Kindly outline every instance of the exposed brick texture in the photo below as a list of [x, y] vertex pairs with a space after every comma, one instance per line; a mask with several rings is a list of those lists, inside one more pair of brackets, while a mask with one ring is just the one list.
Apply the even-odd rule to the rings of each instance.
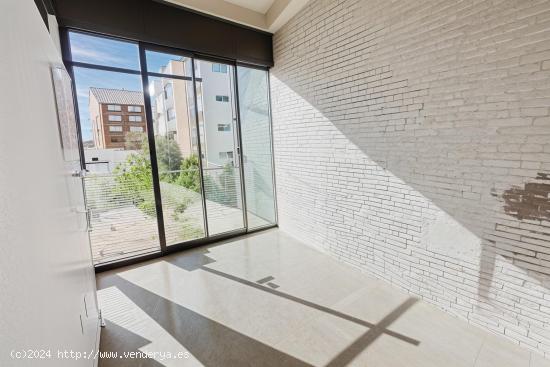
[[503, 1], [409, 0], [313, 0], [274, 36], [275, 66], [271, 72], [274, 136], [278, 203], [281, 228], [305, 242], [318, 247], [336, 257], [418, 295], [446, 311], [550, 356], [550, 221], [549, 217], [550, 127], [550, 1], [510, 0]]

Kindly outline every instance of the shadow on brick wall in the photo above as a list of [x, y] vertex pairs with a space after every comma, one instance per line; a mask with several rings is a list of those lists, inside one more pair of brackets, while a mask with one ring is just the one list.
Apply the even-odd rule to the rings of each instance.
[[[345, 200], [356, 195], [345, 209], [342, 203], [331, 203], [333, 215], [350, 209], [355, 225], [364, 225], [352, 204], [363, 199], [355, 169], [361, 165], [360, 160], [347, 159], [344, 154], [355, 147], [364, 154], [365, 160], [375, 162], [387, 176], [395, 176], [479, 239], [479, 253], [456, 261], [465, 270], [472, 268], [478, 270], [476, 305], [508, 317], [504, 323], [497, 317], [495, 329], [501, 332], [509, 324], [526, 327], [530, 324], [548, 328], [547, 324], [550, 282], [550, 127], [547, 100], [534, 91], [540, 84], [518, 87], [520, 81], [532, 80], [542, 65], [536, 60], [522, 64], [520, 58], [508, 64], [503, 61], [509, 59], [508, 49], [463, 33], [444, 47], [448, 29], [461, 21], [457, 17], [432, 32], [398, 26], [403, 18], [379, 15], [380, 22], [367, 15], [359, 3], [349, 1], [330, 9], [335, 19], [309, 23], [310, 32], [298, 32], [300, 25], [292, 23], [275, 36], [275, 68], [271, 71], [277, 175], [316, 175], [320, 182], [338, 181]], [[441, 273], [437, 278], [446, 282], [431, 287], [446, 288], [440, 305], [456, 302], [456, 298], [468, 298], [450, 284], [456, 280]], [[380, 241], [360, 230], [352, 236], [336, 227], [323, 232], [334, 232], [344, 248], [354, 241]], [[387, 195], [401, 197], [401, 193], [382, 181], [379, 190], [387, 190]], [[422, 209], [416, 213], [424, 227], [434, 221]], [[396, 231], [407, 226], [396, 215], [389, 226]], [[481, 23], [491, 9], [485, 10], [468, 21]], [[323, 9], [323, 2], [316, 2], [307, 9], [312, 14]], [[433, 257], [445, 260], [454, 256], [443, 251], [435, 251]], [[379, 203], [366, 200], [362, 205], [375, 212]], [[411, 275], [390, 260], [388, 270], [398, 268], [402, 276]], [[353, 25], [353, 32], [328, 32], [335, 27], [346, 29]], [[317, 189], [315, 201], [322, 202], [325, 191]], [[478, 50], [479, 58], [462, 51], [466, 48]], [[319, 218], [318, 225], [330, 226], [330, 219]], [[426, 248], [422, 238], [410, 247]], [[341, 143], [339, 135], [331, 130], [332, 125], [349, 143]], [[308, 164], [318, 173], [300, 172]], [[363, 265], [374, 264], [376, 260], [368, 255]], [[471, 277], [461, 277], [462, 286], [471, 283]], [[366, 172], [374, 170], [368, 164], [362, 168]], [[358, 256], [356, 250], [342, 258]], [[282, 189], [289, 193], [283, 177]], [[457, 238], [446, 238], [450, 246]], [[429, 260], [428, 256], [421, 260], [430, 266]], [[384, 22], [392, 22], [392, 31]], [[366, 243], [366, 247], [372, 248], [378, 245]], [[437, 292], [426, 297], [440, 297]], [[331, 178], [325, 177], [332, 168]]]
[[[493, 181], [488, 177], [491, 173], [480, 173], [479, 169], [491, 172], [492, 168], [484, 166], [483, 159], [468, 158], [468, 164], [478, 164], [478, 170], [469, 171], [469, 166], [447, 158], [463, 147], [450, 143], [448, 135], [442, 137], [432, 125], [435, 133], [426, 135], [416, 133], [425, 130], [420, 121], [415, 122], [418, 129], [405, 129], [398, 133], [386, 134], [369, 134], [369, 124], [350, 120], [332, 112], [332, 106], [325, 107], [313, 97], [303, 92], [299, 97], [307, 96], [307, 100], [369, 159], [375, 162], [389, 175], [397, 177], [480, 240], [479, 255], [468, 259], [458, 258], [456, 262], [452, 260], [453, 254], [442, 249], [447, 245], [457, 247], [462, 245], [457, 238], [449, 237], [433, 252], [436, 258], [460, 265], [462, 270], [478, 268], [477, 297], [478, 312], [493, 320], [496, 315], [507, 315], [513, 319], [515, 311], [508, 306], [507, 302], [524, 302], [517, 292], [529, 282], [535, 294], [550, 289], [550, 222], [548, 218], [550, 202], [546, 172], [536, 172], [537, 177], [512, 177], [507, 183], [507, 169], [502, 170]], [[470, 141], [467, 152], [477, 152], [487, 147], [490, 136], [483, 134], [482, 141]], [[282, 133], [275, 132], [275, 147], [279, 148], [277, 140], [286, 139], [286, 134], [292, 134], [287, 125]], [[449, 183], [447, 189], [441, 189], [441, 177], [450, 180], [456, 179], [457, 184]], [[308, 142], [297, 140], [296, 149], [307, 150]], [[472, 191], [463, 191], [470, 181], [479, 181]], [[341, 186], [345, 189], [346, 171], [341, 172]], [[422, 239], [416, 244], [421, 248], [427, 248]], [[326, 217], [318, 221], [328, 228]], [[461, 136], [460, 128], [456, 127], [454, 134]], [[393, 224], [400, 224], [400, 218], [395, 217]], [[276, 157], [278, 167], [282, 166], [280, 157]], [[453, 295], [457, 288], [449, 288], [449, 293]], [[301, 139], [308, 140], [302, 129]], [[361, 210], [369, 211], [367, 202]], [[535, 309], [540, 316], [547, 312]], [[387, 122], [381, 114], [380, 124]], [[498, 258], [512, 266], [504, 266]], [[450, 129], [445, 129], [445, 134], [451, 133]], [[547, 304], [541, 296], [541, 304]], [[391, 187], [386, 187], [390, 196]], [[273, 77], [280, 78], [275, 71]], [[403, 271], [402, 276], [411, 275]], [[273, 123], [278, 124], [276, 115]], [[418, 212], [418, 216], [422, 217], [424, 213]], [[430, 225], [429, 220], [422, 225]], [[401, 149], [406, 144], [407, 150]], [[373, 139], [365, 138], [372, 135]], [[394, 228], [399, 231], [399, 225]]]

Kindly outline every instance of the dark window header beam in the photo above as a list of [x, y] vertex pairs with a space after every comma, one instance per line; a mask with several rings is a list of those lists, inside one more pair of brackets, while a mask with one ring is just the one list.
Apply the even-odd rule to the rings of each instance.
[[225, 58], [239, 62], [268, 67], [273, 66], [272, 38], [271, 34], [198, 13], [176, 6], [153, 0], [54, 0], [59, 25], [128, 39], [186, 50], [197, 53]]

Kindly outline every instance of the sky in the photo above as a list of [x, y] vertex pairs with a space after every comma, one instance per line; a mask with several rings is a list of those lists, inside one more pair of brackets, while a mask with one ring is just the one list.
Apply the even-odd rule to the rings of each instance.
[[[129, 43], [71, 32], [70, 36], [71, 52], [73, 61], [130, 69], [139, 70], [139, 56], [137, 44]], [[74, 72], [77, 98], [83, 141], [92, 140], [91, 125], [88, 106], [90, 87], [125, 89], [136, 91], [142, 91], [141, 79], [139, 75], [118, 73], [75, 67]]]
[[[138, 44], [82, 34], [71, 31], [70, 36], [71, 54], [74, 61], [105, 66], [129, 69], [139, 71], [140, 69]], [[122, 89], [142, 92], [141, 75], [104, 71], [78, 67], [74, 67], [74, 72], [77, 98], [83, 141], [92, 140], [91, 124], [88, 107], [90, 87]], [[153, 71], [157, 71], [171, 59], [181, 59], [181, 57], [168, 54], [147, 51], [147, 69]]]

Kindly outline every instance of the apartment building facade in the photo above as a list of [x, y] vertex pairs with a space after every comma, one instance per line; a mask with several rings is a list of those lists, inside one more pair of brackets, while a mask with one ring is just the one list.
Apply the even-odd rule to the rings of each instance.
[[119, 89], [112, 89], [91, 87], [89, 93], [89, 109], [93, 141], [97, 149], [122, 149], [129, 150], [138, 149], [141, 144], [141, 135], [147, 132], [145, 113], [144, 109], [143, 94], [141, 91], [134, 91]]
[[[198, 151], [197, 146], [196, 122], [193, 114], [194, 102], [192, 90], [192, 83], [186, 80], [176, 79], [165, 77], [160, 78], [152, 78], [150, 82], [150, 91], [152, 98], [153, 127], [156, 136], [163, 136], [176, 142], [183, 157], [187, 157]], [[184, 58], [181, 61], [177, 60], [171, 60], [157, 72], [173, 75], [188, 75], [189, 66]]]
[[204, 121], [204, 140], [207, 146], [203, 151], [205, 154], [204, 160], [209, 167], [221, 167], [231, 163], [237, 159], [237, 155], [234, 148], [236, 145], [235, 141], [236, 115], [234, 100], [234, 82], [230, 66], [224, 64], [201, 61], [197, 63], [197, 73], [201, 79], [197, 86], [197, 94], [199, 102], [199, 115]]
[[[153, 123], [155, 136], [164, 136], [177, 143], [184, 158], [198, 152], [197, 141], [197, 136], [200, 136], [202, 154], [205, 165], [213, 167], [221, 167], [237, 159], [234, 149], [235, 143], [235, 132], [236, 112], [234, 106], [234, 83], [229, 65], [204, 61], [196, 62], [195, 68], [197, 76], [197, 86], [196, 90], [199, 133], [197, 134], [193, 88], [191, 81], [169, 78], [152, 78], [150, 92], [152, 97]], [[158, 70], [159, 73], [171, 75], [190, 76], [191, 71], [190, 59], [184, 58], [180, 60], [170, 60]]]

